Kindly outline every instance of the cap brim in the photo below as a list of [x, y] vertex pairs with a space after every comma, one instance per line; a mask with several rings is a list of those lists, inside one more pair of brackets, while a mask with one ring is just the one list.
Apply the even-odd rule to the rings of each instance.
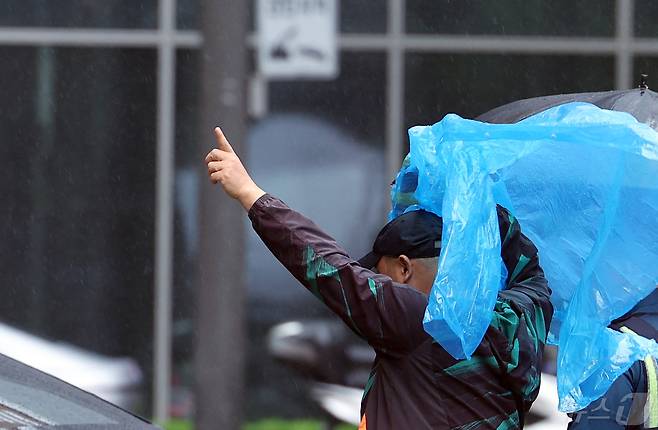
[[365, 268], [370, 269], [375, 268], [377, 264], [381, 258], [381, 256], [373, 252], [370, 252], [358, 260], [359, 266], [360, 265]]

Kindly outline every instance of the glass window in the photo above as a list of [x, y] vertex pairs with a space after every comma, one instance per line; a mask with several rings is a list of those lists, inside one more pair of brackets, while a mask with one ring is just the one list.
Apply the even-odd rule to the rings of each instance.
[[157, 18], [158, 0], [105, 0], [101, 1], [79, 0], [1, 0], [0, 5], [0, 26], [74, 27], [89, 28], [157, 28]]
[[546, 1], [542, 0], [506, 0], [490, 1], [468, 0], [407, 0], [406, 30], [411, 33], [472, 34], [516, 35], [603, 36], [610, 36], [614, 35], [615, 11], [615, 0], [585, 0], [581, 1], [561, 0]]
[[[382, 33], [386, 31], [387, 25], [387, 8], [388, 1], [372, 0], [343, 0], [339, 2], [339, 13], [340, 31], [344, 33]], [[178, 28], [185, 29], [198, 29], [200, 26], [200, 0], [178, 0]], [[255, 10], [256, 0], [250, 0], [250, 5], [248, 15], [248, 30], [251, 32], [255, 31]]]
[[200, 0], [177, 0], [177, 28], [185, 30], [196, 29], [200, 28]]
[[651, 0], [635, 0], [635, 35], [639, 37], [650, 37], [654, 38], [658, 37], [658, 2]]
[[[4, 87], [0, 127], [3, 143], [0, 147], [0, 193], [3, 197], [3, 209], [0, 213], [3, 243], [0, 249], [0, 280], [4, 293], [0, 306], [2, 321], [44, 337], [65, 341], [100, 354], [134, 357], [147, 375], [151, 366], [153, 306], [154, 179], [156, 104], [156, 51], [140, 49], [96, 49], [0, 47], [0, 58], [6, 59], [0, 69], [0, 81], [13, 83]], [[142, 388], [147, 394], [149, 386], [147, 381]]]
[[472, 118], [497, 106], [520, 99], [544, 95], [574, 92], [609, 90], [614, 87], [614, 60], [610, 57], [497, 55], [458, 55], [408, 54], [406, 58], [406, 79], [405, 124], [407, 128], [415, 125], [436, 123], [447, 113], [456, 113], [464, 117]]
[[[200, 180], [205, 180], [207, 176], [199, 176], [199, 170], [202, 166], [204, 154], [199, 151], [199, 122], [200, 118], [199, 103], [200, 84], [199, 73], [199, 51], [179, 49], [177, 53], [176, 76], [175, 167], [173, 289], [173, 361], [172, 412], [176, 418], [191, 418], [192, 414], [194, 331], [195, 324], [194, 311], [196, 307], [198, 282], [197, 278], [198, 256], [198, 188]], [[204, 138], [210, 150], [212, 143], [212, 138], [209, 132]]]
[[378, 0], [343, 0], [339, 2], [340, 14], [340, 28], [343, 33], [383, 33], [387, 31], [387, 27], [388, 1]]
[[384, 123], [386, 92], [386, 55], [378, 53], [365, 53], [343, 52], [340, 62], [340, 76], [334, 81], [286, 81], [272, 82], [269, 89], [270, 109], [274, 112], [294, 112], [312, 115], [334, 124], [364, 138], [364, 142], [375, 145], [383, 145], [385, 129]]

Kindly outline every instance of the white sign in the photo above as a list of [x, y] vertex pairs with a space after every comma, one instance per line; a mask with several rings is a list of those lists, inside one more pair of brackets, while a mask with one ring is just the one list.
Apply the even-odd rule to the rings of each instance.
[[257, 27], [259, 38], [258, 62], [260, 71], [264, 76], [272, 78], [335, 78], [338, 72], [338, 56], [336, 43], [337, 23], [337, 0], [258, 0], [257, 15]]

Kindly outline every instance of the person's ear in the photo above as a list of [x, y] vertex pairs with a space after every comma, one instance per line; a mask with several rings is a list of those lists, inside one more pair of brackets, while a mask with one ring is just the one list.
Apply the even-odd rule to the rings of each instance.
[[413, 267], [410, 259], [405, 255], [400, 255], [398, 258], [398, 262], [402, 279], [402, 283], [408, 283], [413, 275]]

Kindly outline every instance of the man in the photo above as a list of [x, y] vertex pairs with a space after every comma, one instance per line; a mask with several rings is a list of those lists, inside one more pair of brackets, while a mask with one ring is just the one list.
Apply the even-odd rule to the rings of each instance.
[[[614, 382], [605, 394], [577, 413], [571, 415], [572, 421], [569, 425], [569, 430], [631, 430], [658, 427], [658, 368], [655, 358], [649, 356], [643, 361], [636, 362]], [[612, 322], [608, 327], [623, 332], [631, 332], [658, 342], [658, 288], [641, 301], [625, 315]]]
[[518, 223], [506, 210], [498, 208], [504, 261], [509, 272], [507, 289], [499, 294], [488, 331], [470, 360], [455, 360], [423, 330], [422, 321], [436, 271], [441, 241], [441, 219], [427, 212], [419, 211], [402, 215], [383, 228], [374, 244], [372, 253], [360, 263], [347, 255], [336, 242], [312, 222], [257, 186], [249, 176], [220, 129], [215, 128], [218, 147], [205, 158], [212, 183], [220, 183], [228, 195], [238, 200], [247, 211], [254, 229], [277, 259], [303, 284], [374, 348], [377, 354], [363, 397], [360, 429], [380, 430], [385, 429], [522, 429], [525, 413], [536, 397], [539, 388], [542, 351], [552, 313], [549, 288], [539, 265], [536, 248], [521, 234]]

